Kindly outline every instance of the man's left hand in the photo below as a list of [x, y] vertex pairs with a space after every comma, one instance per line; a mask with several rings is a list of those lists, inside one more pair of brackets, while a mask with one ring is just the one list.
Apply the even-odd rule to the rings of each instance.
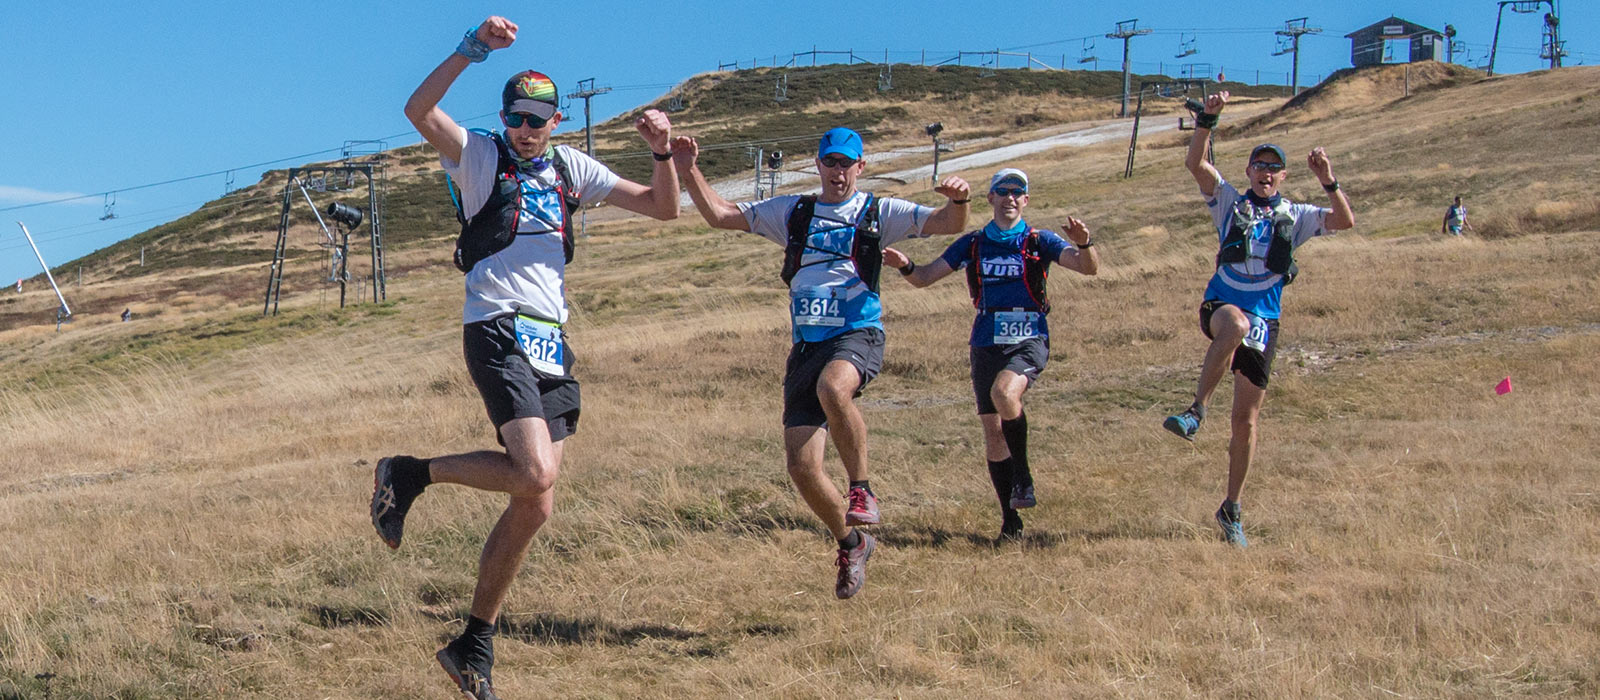
[[1091, 234], [1089, 228], [1082, 220], [1069, 216], [1068, 222], [1062, 229], [1067, 239], [1076, 246], [1080, 246], [1085, 243], [1089, 242]]
[[1331, 164], [1323, 147], [1315, 147], [1308, 156], [1308, 167], [1321, 183], [1325, 185], [1330, 184], [1334, 181], [1331, 171]]

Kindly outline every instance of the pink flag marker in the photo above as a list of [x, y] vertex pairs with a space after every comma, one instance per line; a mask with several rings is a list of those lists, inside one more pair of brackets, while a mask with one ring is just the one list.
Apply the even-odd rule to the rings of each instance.
[[1511, 378], [1508, 376], [1495, 387], [1495, 392], [1499, 395], [1504, 395], [1510, 393], [1512, 390]]

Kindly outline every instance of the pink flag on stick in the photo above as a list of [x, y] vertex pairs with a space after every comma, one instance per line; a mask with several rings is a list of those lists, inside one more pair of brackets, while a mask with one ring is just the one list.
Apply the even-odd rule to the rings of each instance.
[[1508, 376], [1495, 387], [1495, 392], [1499, 395], [1504, 395], [1510, 393], [1512, 390], [1511, 378]]

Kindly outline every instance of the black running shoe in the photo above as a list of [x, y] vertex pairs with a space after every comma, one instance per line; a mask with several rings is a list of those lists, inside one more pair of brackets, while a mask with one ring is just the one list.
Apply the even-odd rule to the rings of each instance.
[[421, 493], [421, 489], [405, 489], [397, 484], [396, 471], [402, 460], [415, 460], [411, 457], [397, 456], [380, 459], [375, 469], [374, 490], [370, 506], [371, 520], [379, 536], [390, 548], [397, 549], [401, 542], [406, 514], [415, 498]]
[[492, 659], [474, 662], [458, 649], [456, 643], [452, 642], [439, 650], [436, 654], [436, 658], [441, 666], [464, 695], [475, 700], [499, 700], [493, 690], [490, 675], [492, 664]]

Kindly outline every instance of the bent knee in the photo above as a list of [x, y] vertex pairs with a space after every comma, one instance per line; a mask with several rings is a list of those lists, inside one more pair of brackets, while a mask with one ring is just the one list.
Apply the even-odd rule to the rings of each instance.
[[553, 462], [528, 458], [520, 459], [512, 457], [514, 476], [510, 490], [513, 496], [522, 497], [529, 497], [544, 493], [552, 488], [559, 474], [559, 468]]

